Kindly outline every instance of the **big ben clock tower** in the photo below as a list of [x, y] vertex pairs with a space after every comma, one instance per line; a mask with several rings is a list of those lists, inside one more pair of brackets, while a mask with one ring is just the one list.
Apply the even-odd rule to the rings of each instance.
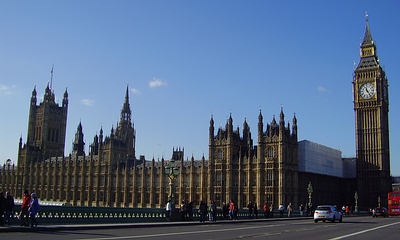
[[384, 71], [380, 65], [376, 50], [376, 46], [371, 36], [368, 21], [368, 15], [366, 15], [366, 28], [364, 38], [360, 48], [360, 61], [354, 72], [353, 83], [353, 93], [355, 116], [356, 134], [357, 174], [357, 184], [359, 200], [358, 200], [360, 209], [366, 209], [375, 207], [380, 204], [383, 206], [387, 205], [387, 193], [391, 191], [390, 162], [389, 142], [388, 109], [389, 104], [388, 97], [388, 82]]

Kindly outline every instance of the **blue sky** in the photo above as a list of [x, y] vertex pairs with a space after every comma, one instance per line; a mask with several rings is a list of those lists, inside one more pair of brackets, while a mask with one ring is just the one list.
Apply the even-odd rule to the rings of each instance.
[[32, 90], [35, 84], [40, 98], [50, 78], [51, 66], [55, 64], [53, 87], [59, 103], [67, 86], [69, 93], [69, 106], [65, 154], [69, 154], [78, 122], [82, 121], [87, 148], [102, 125], [107, 135], [119, 119], [127, 83], [130, 89], [130, 99], [137, 136], [136, 145], [137, 156], [144, 155], [148, 158], [171, 158], [172, 147], [185, 147], [185, 156], [200, 159], [203, 154], [208, 158], [208, 135], [209, 119], [213, 114], [216, 127], [224, 126], [231, 112], [234, 125], [242, 127], [245, 117], [250, 126], [253, 138], [257, 139], [257, 117], [261, 108], [265, 122], [271, 122], [273, 115], [278, 116], [282, 105], [288, 121], [297, 113], [299, 140], [307, 139], [340, 150], [344, 157], [355, 157], [355, 130], [352, 89], [353, 62], [359, 62], [359, 47], [365, 31], [365, 12], [368, 11], [372, 36], [377, 46], [378, 55], [389, 80], [391, 169], [392, 175], [400, 175], [399, 125], [400, 115], [397, 107], [400, 101], [399, 89], [398, 45], [400, 21], [398, 15], [399, 1], [388, 1], [378, 4], [374, 1], [151, 1], [89, 1], [0, 1], [0, 112], [0, 164], [9, 158], [16, 162], [19, 136], [26, 142], [29, 101]]

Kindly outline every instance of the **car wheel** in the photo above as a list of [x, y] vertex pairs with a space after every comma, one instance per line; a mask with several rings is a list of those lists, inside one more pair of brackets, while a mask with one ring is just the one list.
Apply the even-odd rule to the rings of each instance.
[[334, 215], [331, 222], [334, 223], [335, 221], [335, 217]]
[[318, 221], [319, 220], [314, 220], [314, 223], [317, 223]]
[[326, 220], [321, 220], [324, 222], [326, 222]]
[[339, 220], [339, 223], [342, 223], [342, 215]]

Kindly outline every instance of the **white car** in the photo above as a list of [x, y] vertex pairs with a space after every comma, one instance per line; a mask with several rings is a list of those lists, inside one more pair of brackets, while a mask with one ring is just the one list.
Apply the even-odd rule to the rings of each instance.
[[319, 205], [314, 212], [314, 222], [316, 223], [321, 220], [324, 222], [327, 220], [334, 222], [337, 220], [340, 222], [342, 222], [342, 212], [337, 210], [336, 207], [335, 207], [331, 205]]

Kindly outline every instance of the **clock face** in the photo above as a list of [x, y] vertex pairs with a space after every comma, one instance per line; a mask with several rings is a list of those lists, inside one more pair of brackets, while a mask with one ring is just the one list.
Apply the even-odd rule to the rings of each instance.
[[365, 83], [367, 84], [362, 85], [359, 91], [360, 96], [364, 99], [369, 99], [373, 97], [375, 93], [375, 89], [374, 85], [370, 83]]

